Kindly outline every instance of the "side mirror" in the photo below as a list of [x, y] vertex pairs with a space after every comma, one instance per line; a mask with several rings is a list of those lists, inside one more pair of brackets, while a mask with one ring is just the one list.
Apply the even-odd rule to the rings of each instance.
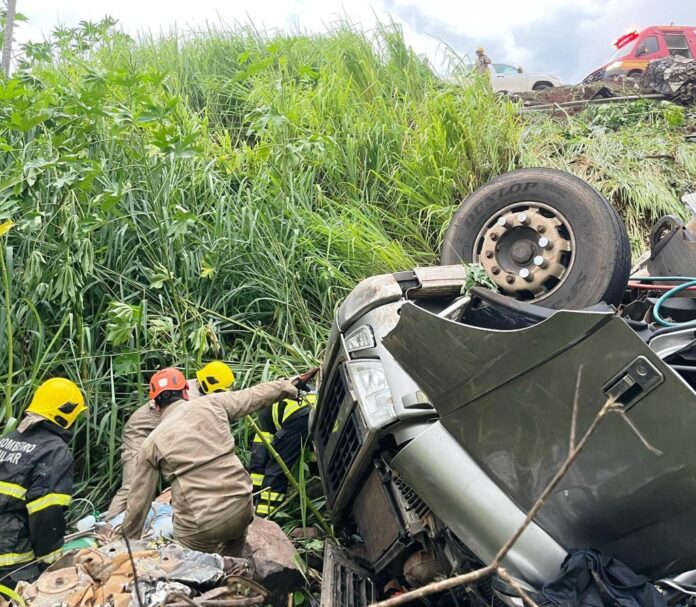
[[641, 56], [647, 54], [648, 54], [648, 49], [645, 47], [641, 47], [637, 50], [636, 55], [637, 56]]
[[523, 73], [523, 68], [520, 66], [517, 67], [517, 72], [519, 73]]

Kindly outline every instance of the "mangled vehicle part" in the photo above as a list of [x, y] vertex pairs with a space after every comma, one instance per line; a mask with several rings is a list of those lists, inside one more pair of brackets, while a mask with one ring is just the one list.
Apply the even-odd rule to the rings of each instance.
[[[189, 550], [175, 544], [158, 547], [151, 542], [140, 540], [130, 543], [130, 555], [125, 542], [119, 541], [108, 544], [98, 549], [86, 549], [66, 554], [35, 582], [18, 586], [18, 590], [28, 604], [37, 607], [54, 607], [61, 604], [70, 607], [97, 607], [103, 605], [112, 605], [116, 607], [168, 605], [198, 605], [202, 607], [217, 605], [259, 605], [268, 603], [269, 594], [264, 587], [249, 578], [254, 575], [254, 564], [247, 559], [228, 557]], [[257, 549], [257, 559], [262, 554]], [[271, 559], [266, 553], [265, 560]]]
[[325, 547], [322, 580], [322, 590], [320, 607], [333, 607], [347, 605], [369, 605], [377, 599], [377, 592], [368, 572], [346, 556], [334, 542], [327, 541]]
[[696, 60], [678, 56], [672, 56], [650, 62], [641, 79], [641, 89], [646, 92], [653, 92], [662, 94], [671, 101], [685, 105], [691, 105], [696, 103]]
[[678, 218], [673, 216], [668, 216], [661, 219], [653, 226], [650, 236], [651, 251], [648, 263], [650, 274], [654, 276], [677, 276], [690, 275], [696, 272], [696, 231], [692, 230]]
[[[696, 475], [696, 452], [689, 429], [696, 423], [695, 392], [622, 321], [610, 314], [562, 311], [529, 328], [497, 333], [447, 321], [407, 303], [402, 307], [400, 323], [384, 342], [398, 361], [430, 396], [441, 417], [442, 427], [513, 501], [526, 512], [531, 507], [567, 456], [569, 430], [578, 370], [582, 367], [577, 427], [587, 427], [605, 400], [611, 396], [625, 407], [627, 414], [649, 443], [661, 451], [661, 456], [652, 455], [619, 418], [607, 418], [537, 517], [537, 522], [563, 547], [591, 546], [626, 563], [634, 570], [653, 578], [676, 574], [696, 565], [696, 547], [690, 539], [696, 534], [696, 486], [689, 480]], [[427, 442], [431, 461], [444, 456], [436, 453], [445, 440]], [[418, 449], [412, 442], [393, 462], [396, 469], [405, 452]], [[412, 484], [422, 482], [415, 473], [410, 478]], [[420, 456], [410, 455], [411, 465]], [[400, 473], [409, 474], [407, 465]]]
[[[589, 199], [602, 217], [608, 203], [595, 200], [600, 194], [560, 178], [555, 171], [518, 170], [483, 187], [475, 205], [464, 202], [446, 236], [442, 259], [493, 260], [497, 265], [483, 264], [493, 280], [495, 267], [516, 271], [503, 295], [475, 287], [463, 297], [468, 271], [460, 265], [423, 268], [365, 279], [349, 294], [336, 315], [325, 357], [323, 379], [311, 425], [328, 507], [343, 548], [325, 580], [333, 606], [363, 607], [363, 589], [371, 588], [379, 600], [437, 579], [476, 570], [491, 560], [519, 525], [568, 454], [572, 412], [578, 374], [582, 368], [577, 432], [580, 436], [609, 398], [624, 406], [625, 416], [608, 415], [549, 499], [505, 559], [504, 566], [532, 592], [556, 577], [567, 552], [578, 547], [595, 548], [654, 580], [696, 567], [696, 550], [689, 545], [694, 529], [694, 460], [688, 432], [693, 419], [696, 360], [694, 333], [677, 327], [660, 329], [654, 322], [654, 300], [629, 284], [627, 238], [614, 212], [605, 214], [602, 240], [585, 235], [581, 211]], [[491, 578], [437, 597], [437, 605], [490, 605], [495, 597], [512, 606], [520, 603], [513, 587]], [[523, 288], [521, 270], [535, 271], [535, 258], [560, 241], [566, 270], [549, 277], [546, 294]], [[529, 209], [551, 221], [534, 222], [528, 215]], [[563, 200], [562, 212], [541, 210]], [[667, 250], [667, 241], [652, 261], [658, 263]], [[685, 293], [678, 305], [689, 306], [694, 300]], [[540, 226], [548, 241], [539, 242]], [[668, 317], [676, 307], [665, 306]]]

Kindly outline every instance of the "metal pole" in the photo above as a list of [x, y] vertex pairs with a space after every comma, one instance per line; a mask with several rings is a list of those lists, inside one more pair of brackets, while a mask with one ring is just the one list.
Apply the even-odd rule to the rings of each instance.
[[639, 95], [615, 97], [603, 98], [546, 104], [534, 106], [526, 106], [519, 109], [517, 113], [523, 113], [552, 110], [557, 109], [576, 108], [590, 105], [633, 102], [640, 100], [657, 100], [666, 99], [665, 95], [657, 94], [648, 94], [644, 95]]

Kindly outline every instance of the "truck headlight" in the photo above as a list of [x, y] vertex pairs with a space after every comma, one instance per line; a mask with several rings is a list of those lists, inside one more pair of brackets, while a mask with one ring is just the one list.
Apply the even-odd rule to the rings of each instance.
[[378, 429], [396, 419], [392, 397], [387, 381], [383, 365], [379, 360], [362, 360], [345, 363], [350, 377], [358, 396], [358, 402], [368, 426], [372, 429]]
[[359, 327], [350, 333], [345, 338], [345, 344], [346, 350], [350, 353], [375, 347], [376, 343], [371, 326], [366, 324]]

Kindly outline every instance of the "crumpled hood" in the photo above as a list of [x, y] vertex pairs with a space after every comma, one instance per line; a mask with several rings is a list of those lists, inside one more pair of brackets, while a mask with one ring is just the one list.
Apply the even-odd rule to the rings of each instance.
[[[660, 384], [642, 394], [626, 414], [650, 444], [661, 451], [663, 455], [652, 454], [619, 415], [610, 414], [601, 424], [535, 521], [565, 548], [592, 547], [622, 560], [638, 572], [653, 577], [680, 572], [696, 566], [696, 448], [691, 429], [696, 426], [696, 394], [621, 320], [608, 313], [560, 311], [532, 327], [511, 331], [481, 329], [449, 321], [407, 302], [402, 308], [399, 323], [383, 342], [392, 355], [428, 395], [450, 434], [520, 508], [528, 511], [567, 457], [573, 404], [579, 367], [583, 368], [580, 385], [577, 432], [580, 437], [607, 399], [606, 391], [639, 356], [661, 377]], [[466, 471], [462, 471], [462, 482], [466, 482]]]

